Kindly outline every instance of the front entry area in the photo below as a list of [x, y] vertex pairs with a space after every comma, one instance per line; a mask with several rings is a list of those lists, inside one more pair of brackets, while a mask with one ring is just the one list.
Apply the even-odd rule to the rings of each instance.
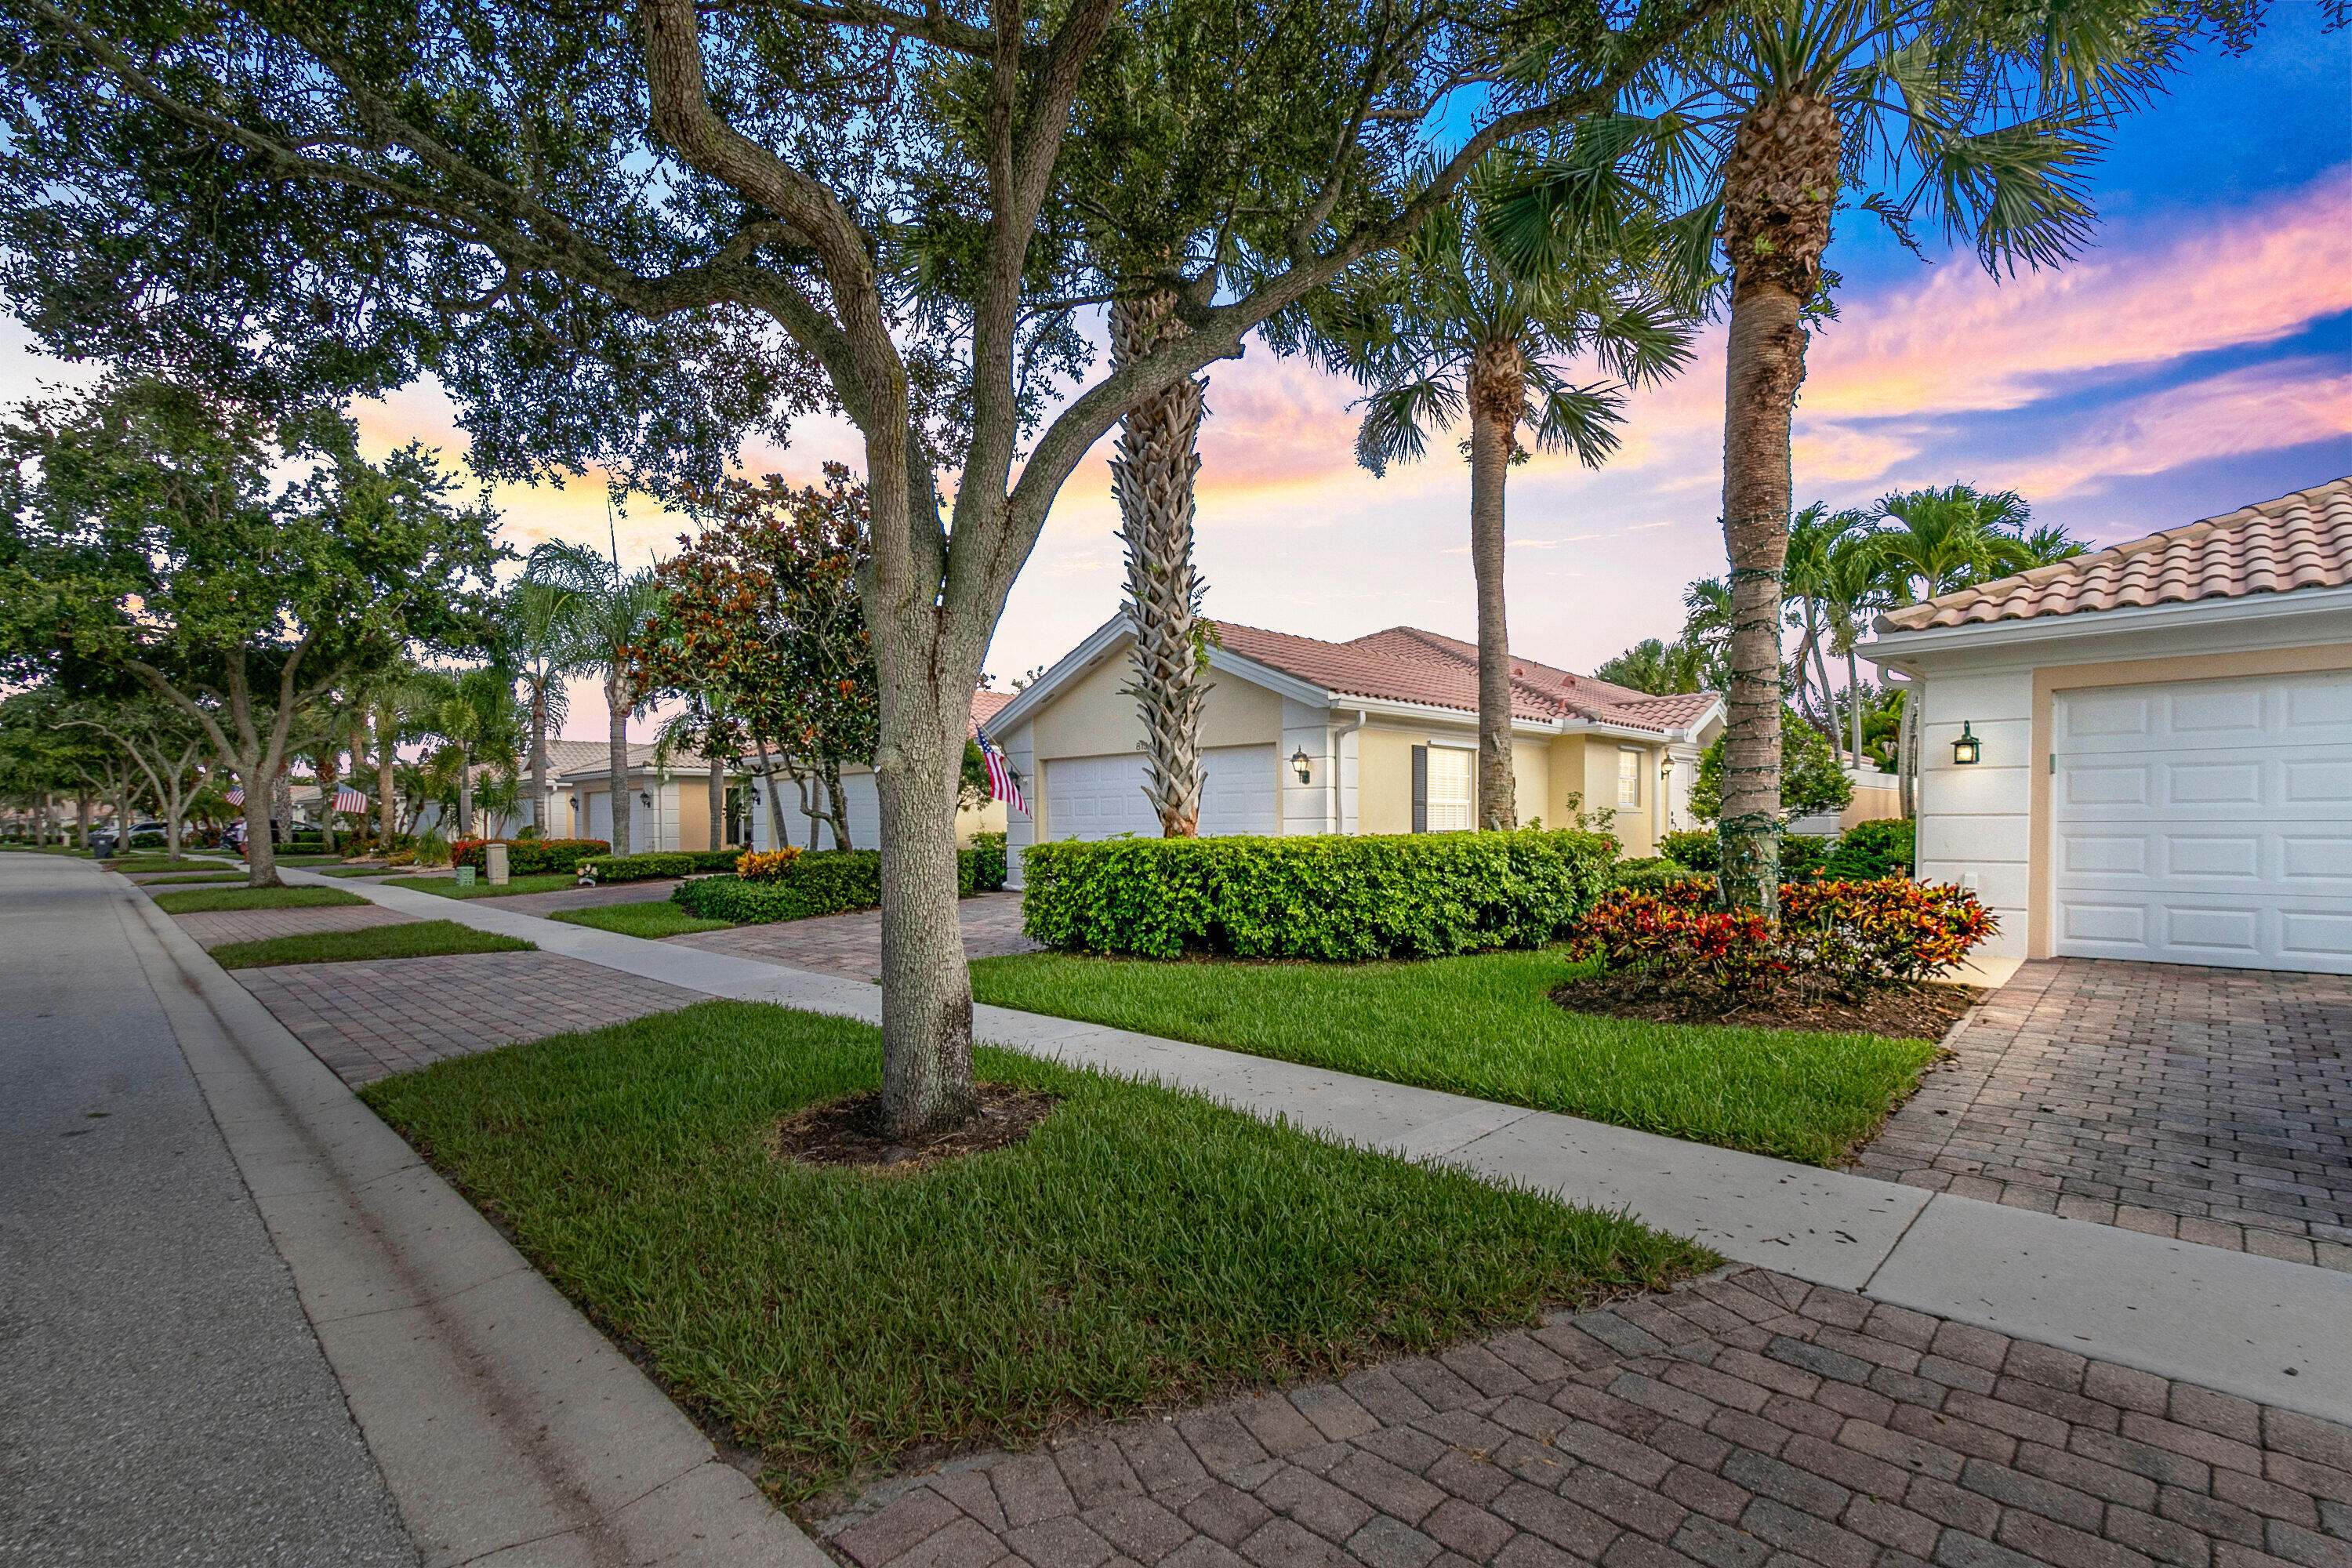
[[2352, 974], [2352, 672], [2333, 671], [2056, 692], [2053, 706], [2053, 951], [2060, 955]]

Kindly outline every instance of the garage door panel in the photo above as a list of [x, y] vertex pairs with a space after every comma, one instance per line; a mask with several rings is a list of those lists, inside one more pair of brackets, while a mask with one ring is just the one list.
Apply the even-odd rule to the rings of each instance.
[[1199, 830], [1205, 836], [1274, 835], [1279, 832], [1276, 748], [1272, 745], [1207, 748], [1203, 752], [1204, 786]]
[[2352, 674], [2328, 672], [2059, 694], [2053, 712], [2053, 948], [2058, 953], [2352, 973]]
[[[1139, 752], [1094, 757], [1049, 759], [1045, 764], [1046, 831], [1050, 837], [1097, 840], [1120, 836], [1158, 837], [1161, 826], [1145, 791], [1146, 763]], [[1204, 780], [1199, 827], [1204, 836], [1243, 833], [1269, 834], [1279, 832], [1275, 746], [1208, 748], [1202, 752]]]

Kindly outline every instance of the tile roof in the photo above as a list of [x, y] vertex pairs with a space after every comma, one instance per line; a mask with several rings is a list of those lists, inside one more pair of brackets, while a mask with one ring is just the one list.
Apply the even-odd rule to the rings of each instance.
[[971, 717], [974, 726], [988, 721], [1000, 710], [1013, 700], [1016, 693], [980, 689], [973, 693], [971, 703]]
[[1877, 619], [1883, 633], [2078, 614], [2111, 609], [2352, 585], [2352, 477], [2300, 492], [1889, 612]]
[[[1218, 632], [1225, 649], [1288, 673], [1332, 693], [1477, 711], [1477, 650], [1475, 645], [1412, 627], [1392, 627], [1343, 643], [1333, 643], [1219, 621]], [[1705, 713], [1717, 699], [1706, 692], [1656, 697], [1515, 656], [1512, 662], [1513, 715], [1536, 721], [1577, 719], [1662, 731], [1684, 728]]]

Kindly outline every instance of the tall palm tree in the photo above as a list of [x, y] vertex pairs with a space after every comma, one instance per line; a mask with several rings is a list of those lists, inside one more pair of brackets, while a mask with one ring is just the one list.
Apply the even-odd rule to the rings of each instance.
[[[1670, 376], [1689, 358], [1690, 323], [1664, 303], [1651, 278], [1655, 230], [1630, 213], [1612, 245], [1571, 249], [1543, 272], [1521, 277], [1506, 265], [1488, 237], [1481, 209], [1515, 166], [1499, 153], [1476, 171], [1462, 197], [1437, 211], [1404, 247], [1344, 276], [1315, 308], [1310, 353], [1369, 389], [1357, 443], [1358, 461], [1374, 473], [1425, 455], [1427, 425], [1468, 424], [1471, 554], [1477, 605], [1479, 723], [1478, 826], [1492, 830], [1516, 826], [1511, 678], [1505, 587], [1506, 489], [1508, 467], [1526, 457], [1517, 432], [1532, 425], [1538, 446], [1570, 451], [1587, 467], [1599, 467], [1615, 448], [1624, 392]], [[1587, 359], [1610, 379], [1584, 385], [1570, 382], [1566, 367]]]
[[1856, 650], [1862, 633], [1886, 598], [1884, 563], [1867, 528], [1842, 535], [1829, 550], [1819, 584], [1819, 593], [1830, 629], [1830, 651], [1844, 658], [1848, 679], [1846, 687], [1852, 765], [1861, 767], [1864, 750], [1864, 699]]
[[1868, 518], [1857, 510], [1831, 513], [1825, 504], [1815, 501], [1792, 517], [1784, 577], [1790, 627], [1801, 633], [1796, 653], [1795, 708], [1836, 744], [1840, 727], [1827, 662], [1827, 645], [1836, 639], [1838, 621], [1828, 593], [1837, 549], [1858, 531], [1868, 529]]
[[[1843, 205], [1874, 213], [1907, 242], [1922, 221], [1970, 244], [1988, 269], [2063, 264], [2084, 246], [2095, 222], [2084, 172], [2114, 120], [2152, 94], [2205, 21], [2196, 7], [2165, 7], [2146, 0], [2073, 0], [2060, 6], [1971, 5], [1954, 0], [1757, 0], [1727, 9], [1696, 48], [1669, 56], [1636, 80], [1610, 125], [1662, 183], [1685, 192], [1691, 205], [1678, 223], [1690, 275], [1728, 300], [1723, 527], [1735, 601], [1722, 861], [1726, 896], [1769, 912], [1777, 900], [1780, 599], [1791, 500], [1790, 423], [1805, 369], [1809, 321], [1826, 309], [1835, 276], [1825, 266], [1833, 214]], [[1529, 183], [1503, 213], [1506, 247], [1520, 266], [1537, 265], [1583, 187], [1573, 167]]]
[[578, 637], [576, 669], [602, 671], [609, 719], [609, 783], [614, 854], [631, 853], [631, 801], [628, 781], [626, 722], [644, 700], [634, 667], [638, 647], [659, 612], [662, 591], [651, 570], [628, 572], [587, 546], [551, 541], [536, 547], [528, 558], [525, 574], [530, 580], [566, 590], [574, 595], [572, 614]]
[[[1146, 790], [1166, 837], [1195, 837], [1204, 776], [1198, 742], [1200, 712], [1207, 687], [1198, 615], [1205, 587], [1193, 566], [1192, 549], [1198, 434], [1204, 412], [1205, 381], [1185, 377], [1155, 394], [1126, 413], [1110, 466], [1125, 547], [1129, 607], [1135, 632], [1130, 658], [1135, 680], [1125, 691], [1136, 698], [1145, 733]], [[1146, 286], [1114, 300], [1108, 315], [1114, 365], [1134, 362], [1187, 330], [1178, 315], [1172, 289]]]
[[549, 794], [547, 741], [551, 728], [561, 726], [569, 710], [565, 677], [580, 668], [581, 658], [576, 595], [570, 587], [525, 575], [510, 586], [498, 604], [498, 626], [501, 652], [525, 693], [530, 726], [529, 762], [531, 781], [530, 826], [543, 837], [550, 831], [542, 817]]
[[525, 729], [524, 714], [514, 695], [514, 677], [510, 671], [485, 666], [455, 673], [432, 672], [419, 717], [425, 730], [444, 741], [455, 754], [458, 838], [473, 837], [477, 764], [502, 764], [511, 769]]

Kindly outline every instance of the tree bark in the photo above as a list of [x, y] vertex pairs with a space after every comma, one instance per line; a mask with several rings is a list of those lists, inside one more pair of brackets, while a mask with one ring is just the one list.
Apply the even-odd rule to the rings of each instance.
[[755, 732], [753, 738], [764, 786], [761, 793], [772, 832], [773, 848], [781, 849], [789, 846], [790, 840], [785, 827], [781, 800], [777, 791], [773, 758], [768, 740]]
[[398, 828], [398, 806], [396, 797], [396, 760], [394, 738], [396, 732], [396, 719], [389, 706], [378, 708], [375, 718], [375, 760], [377, 774], [378, 810], [384, 853], [390, 854]]
[[86, 852], [89, 849], [95, 804], [92, 790], [82, 788], [77, 791], [77, 847]]
[[631, 805], [627, 758], [626, 721], [634, 704], [625, 699], [623, 674], [616, 668], [607, 674], [605, 685], [610, 726], [608, 742], [609, 797], [612, 837], [611, 850], [615, 857], [631, 854]]
[[1479, 723], [1478, 826], [1486, 830], [1510, 830], [1517, 826], [1513, 730], [1513, 689], [1506, 604], [1506, 484], [1517, 426], [1525, 407], [1525, 366], [1517, 340], [1482, 342], [1474, 351], [1467, 376], [1471, 442], [1471, 549], [1477, 612]]
[[832, 826], [836, 849], [848, 850], [853, 848], [848, 828], [845, 798], [841, 784], [840, 767], [837, 759], [826, 757], [820, 763], [819, 776], [826, 806], [825, 820]]
[[1857, 654], [1851, 644], [1845, 655], [1849, 673], [1848, 700], [1852, 744], [1851, 754], [1857, 770], [1862, 764], [1864, 736], [1863, 702], [1859, 688]]
[[709, 785], [709, 849], [717, 851], [725, 848], [725, 774], [723, 763], [715, 745], [708, 761]]
[[1834, 110], [1825, 100], [1801, 96], [1759, 103], [1742, 121], [1724, 169], [1722, 243], [1733, 270], [1725, 430], [1723, 526], [1732, 594], [1731, 679], [1722, 795], [1719, 889], [1727, 904], [1778, 913], [1780, 770], [1780, 621], [1791, 495], [1790, 430], [1794, 402], [1805, 373], [1804, 307], [1817, 288], [1837, 191], [1839, 128]]
[[546, 732], [548, 719], [546, 685], [543, 681], [533, 681], [530, 702], [532, 729], [531, 768], [532, 788], [530, 826], [541, 838], [552, 837], [544, 817], [549, 794], [547, 773]]
[[[1195, 636], [1195, 619], [1203, 589], [1192, 563], [1195, 480], [1200, 464], [1196, 447], [1207, 382], [1187, 376], [1161, 389], [1127, 412], [1110, 466], [1126, 551], [1128, 611], [1135, 632], [1129, 658], [1134, 679], [1123, 690], [1136, 699], [1144, 731], [1145, 791], [1166, 837], [1195, 837], [1205, 776], [1199, 750], [1199, 720], [1207, 685]], [[1188, 331], [1176, 314], [1174, 292], [1160, 289], [1114, 301], [1109, 315], [1114, 367], [1131, 363]]]
[[473, 774], [468, 747], [459, 746], [459, 753], [457, 838], [462, 839], [472, 838], [473, 800]]

